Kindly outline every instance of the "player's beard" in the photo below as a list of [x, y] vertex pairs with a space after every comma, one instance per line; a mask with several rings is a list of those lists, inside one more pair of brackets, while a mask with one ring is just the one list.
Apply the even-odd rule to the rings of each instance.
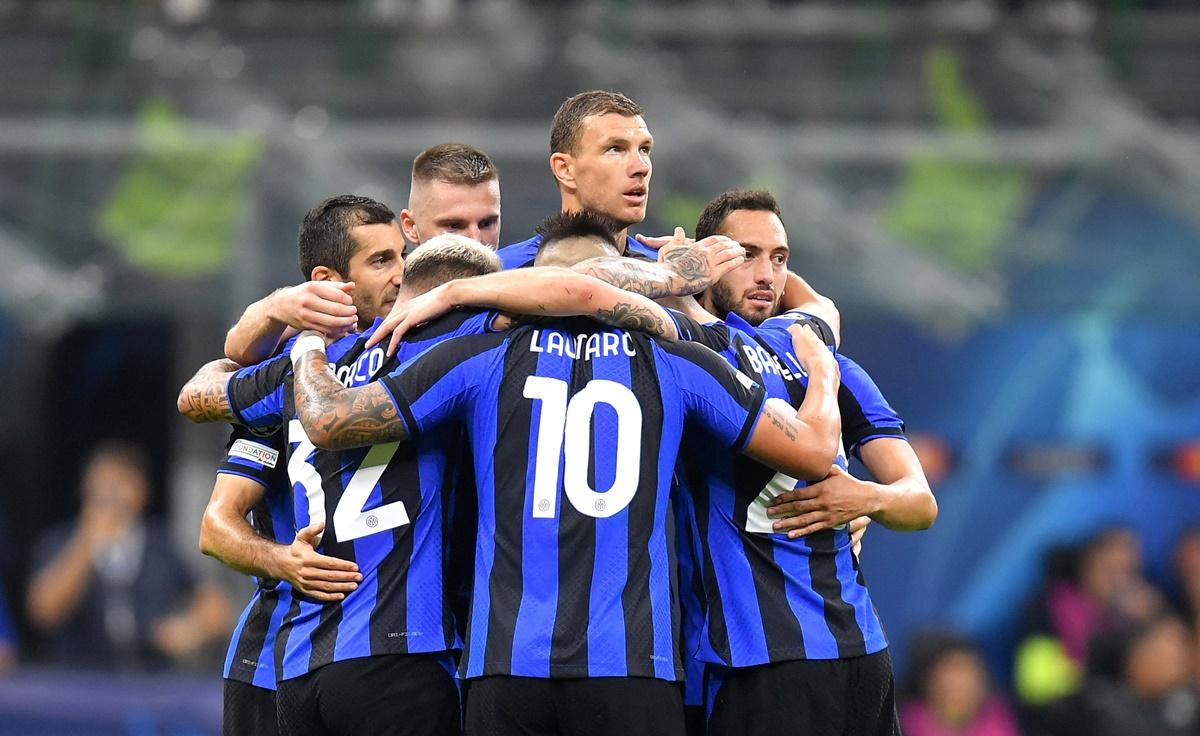
[[399, 291], [398, 287], [390, 286], [388, 290], [382, 295], [377, 303], [367, 294], [356, 290], [352, 292], [352, 301], [357, 311], [360, 329], [368, 326], [378, 317], [386, 317], [393, 307]]
[[719, 281], [710, 286], [709, 295], [717, 317], [723, 319], [728, 313], [733, 312], [751, 325], [756, 326], [778, 313], [781, 295], [777, 293], [770, 309], [766, 312], [756, 309], [751, 309], [748, 304], [745, 295], [749, 291], [763, 291], [767, 289], [754, 289], [743, 292], [741, 298], [735, 297], [733, 290]]

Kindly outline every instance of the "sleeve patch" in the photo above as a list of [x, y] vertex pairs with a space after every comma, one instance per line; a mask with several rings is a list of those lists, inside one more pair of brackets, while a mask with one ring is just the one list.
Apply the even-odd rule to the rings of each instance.
[[228, 450], [228, 455], [256, 462], [268, 468], [275, 468], [279, 457], [279, 452], [262, 444], [243, 439], [237, 439]]

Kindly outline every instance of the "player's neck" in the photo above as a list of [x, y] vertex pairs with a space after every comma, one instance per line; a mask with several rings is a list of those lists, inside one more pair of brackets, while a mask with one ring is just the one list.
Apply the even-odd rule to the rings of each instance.
[[[560, 190], [561, 200], [561, 206], [560, 210], [563, 214], [578, 212], [585, 210], [581, 203], [574, 195], [564, 190]], [[615, 233], [616, 245], [621, 256], [625, 255], [627, 250], [628, 226]]]

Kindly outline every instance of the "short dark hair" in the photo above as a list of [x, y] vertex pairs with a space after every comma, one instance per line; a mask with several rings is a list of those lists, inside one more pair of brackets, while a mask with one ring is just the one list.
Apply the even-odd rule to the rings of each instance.
[[338, 195], [325, 200], [307, 213], [300, 227], [298, 237], [299, 265], [305, 280], [310, 279], [313, 269], [321, 265], [332, 269], [343, 278], [349, 278], [348, 265], [357, 247], [350, 234], [352, 227], [373, 224], [385, 224], [395, 220], [395, 213], [385, 205], [368, 197], [352, 195]]
[[589, 116], [613, 113], [629, 117], [639, 116], [644, 113], [637, 104], [621, 93], [599, 90], [594, 90], [575, 95], [563, 102], [554, 116], [551, 129], [550, 144], [551, 153], [564, 152], [573, 154], [577, 152], [584, 120]]
[[402, 288], [410, 295], [422, 294], [437, 286], [454, 279], [478, 276], [499, 271], [502, 267], [499, 258], [492, 249], [470, 238], [452, 233], [446, 233], [430, 239], [416, 248], [406, 261]]
[[498, 178], [498, 171], [494, 163], [486, 153], [469, 145], [458, 143], [444, 143], [430, 147], [418, 155], [414, 161], [412, 171], [413, 182], [439, 181], [456, 185], [462, 184], [475, 185]]
[[720, 226], [732, 212], [742, 210], [771, 212], [782, 220], [781, 211], [775, 197], [765, 190], [750, 190], [738, 189], [724, 192], [711, 200], [705, 207], [699, 217], [695, 230], [695, 238], [699, 240], [718, 233]]
[[546, 218], [534, 231], [541, 236], [540, 247], [568, 238], [593, 236], [604, 240], [619, 250], [616, 234], [626, 227], [622, 224], [603, 214], [588, 209], [575, 212], [565, 212]]

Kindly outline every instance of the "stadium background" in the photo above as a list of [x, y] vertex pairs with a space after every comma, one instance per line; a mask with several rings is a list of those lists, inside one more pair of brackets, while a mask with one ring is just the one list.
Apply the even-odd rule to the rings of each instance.
[[223, 429], [192, 427], [174, 413], [174, 393], [195, 367], [219, 353], [223, 333], [245, 304], [297, 278], [294, 235], [303, 211], [328, 194], [352, 190], [403, 207], [412, 156], [437, 141], [464, 141], [486, 150], [500, 167], [504, 207], [502, 243], [520, 241], [559, 201], [546, 165], [549, 119], [563, 98], [583, 89], [619, 89], [641, 103], [657, 144], [646, 234], [692, 225], [707, 198], [734, 186], [767, 186], [780, 197], [793, 248], [792, 267], [837, 302], [844, 316], [844, 349], [870, 370], [916, 437], [941, 509], [934, 529], [912, 536], [871, 529], [862, 563], [902, 669], [912, 633], [944, 625], [980, 641], [999, 686], [1008, 684], [1021, 603], [1038, 590], [1045, 552], [1120, 521], [1140, 533], [1151, 581], [1170, 589], [1170, 551], [1178, 534], [1200, 520], [1200, 123], [1200, 8], [1185, 2], [711, 2], [470, 0], [39, 2], [0, 3], [0, 304], [0, 431], [7, 465], [0, 500], [0, 569], [22, 663], [0, 681], [0, 714], [27, 719], [49, 734], [79, 715], [52, 711], [64, 686], [78, 689], [82, 712], [122, 733], [204, 733], [213, 727], [220, 680], [202, 661], [176, 679], [104, 681], [46, 668], [21, 610], [31, 547], [42, 529], [77, 513], [80, 461], [89, 447], [108, 436], [131, 437], [149, 450], [154, 468], [152, 512], [166, 515], [190, 564], [230, 586], [232, 606], [240, 606], [249, 586], [194, 550], [197, 526], [223, 440]]

